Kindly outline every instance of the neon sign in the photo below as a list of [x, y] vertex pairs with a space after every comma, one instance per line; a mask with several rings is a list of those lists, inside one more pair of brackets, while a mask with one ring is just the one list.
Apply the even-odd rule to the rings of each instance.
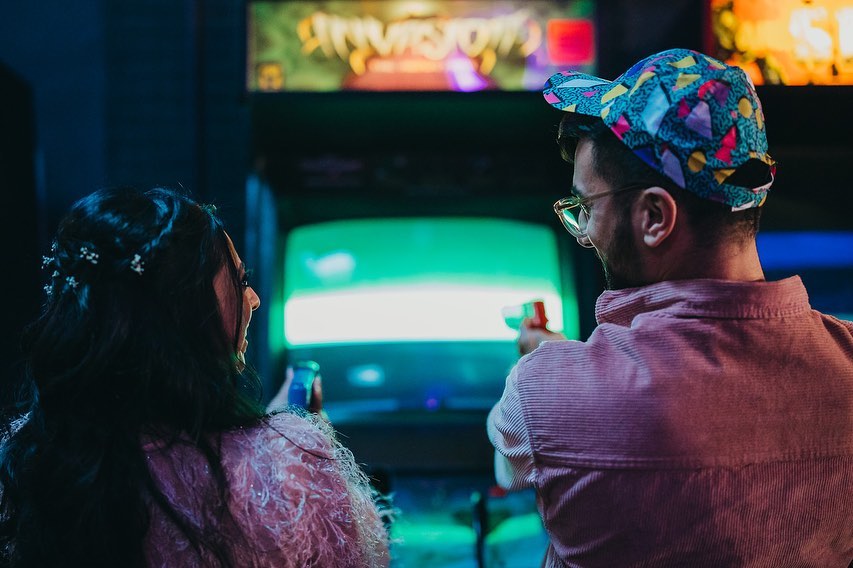
[[353, 71], [359, 74], [366, 73], [365, 60], [376, 55], [383, 57], [403, 54], [407, 51], [433, 61], [443, 61], [459, 50], [468, 57], [482, 60], [481, 71], [488, 74], [494, 66], [498, 55], [507, 56], [514, 47], [526, 59], [542, 44], [543, 33], [540, 24], [532, 19], [527, 11], [522, 9], [508, 15], [489, 18], [433, 18], [405, 20], [386, 24], [372, 16], [345, 18], [318, 12], [299, 23], [298, 30], [305, 54], [309, 54], [319, 47], [328, 58], [336, 55], [349, 63]]
[[756, 84], [804, 85], [809, 84], [832, 85], [853, 85], [853, 0], [750, 0], [711, 0], [712, 43], [708, 51], [731, 64], [739, 65], [747, 71]]
[[594, 70], [595, 50], [591, 0], [568, 2], [533, 1], [521, 2], [488, 2], [480, 0], [434, 2], [391, 2], [374, 0], [363, 2], [254, 2], [249, 5], [249, 89], [259, 91], [398, 90], [471, 90], [494, 89], [511, 90], [538, 89], [552, 71], [567, 69]]

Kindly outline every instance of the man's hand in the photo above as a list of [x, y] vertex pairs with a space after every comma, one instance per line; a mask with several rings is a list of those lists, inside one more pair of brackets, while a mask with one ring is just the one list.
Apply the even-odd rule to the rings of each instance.
[[526, 318], [521, 322], [520, 333], [517, 342], [520, 355], [525, 355], [535, 350], [543, 341], [567, 340], [563, 334], [538, 327], [533, 327], [531, 318]]

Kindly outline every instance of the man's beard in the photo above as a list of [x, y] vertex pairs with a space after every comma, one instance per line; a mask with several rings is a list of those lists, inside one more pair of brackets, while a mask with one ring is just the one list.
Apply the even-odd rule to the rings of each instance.
[[642, 276], [642, 267], [639, 259], [638, 248], [634, 239], [629, 215], [624, 212], [618, 221], [609, 248], [608, 255], [601, 251], [597, 251], [604, 270], [606, 286], [607, 290], [616, 290], [641, 286], [647, 284]]

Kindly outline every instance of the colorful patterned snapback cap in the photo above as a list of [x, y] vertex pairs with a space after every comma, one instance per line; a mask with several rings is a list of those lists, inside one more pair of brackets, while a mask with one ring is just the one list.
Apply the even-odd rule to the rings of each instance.
[[[543, 93], [546, 101], [559, 110], [599, 117], [623, 143], [645, 162], [679, 186], [704, 198], [725, 203], [738, 210], [762, 206], [775, 176], [775, 163], [768, 154], [763, 112], [752, 82], [742, 70], [692, 50], [672, 49], [645, 58], [612, 82], [586, 74], [569, 71], [555, 74], [546, 82]], [[744, 187], [728, 181], [738, 168], [752, 161], [767, 178], [757, 187]]]

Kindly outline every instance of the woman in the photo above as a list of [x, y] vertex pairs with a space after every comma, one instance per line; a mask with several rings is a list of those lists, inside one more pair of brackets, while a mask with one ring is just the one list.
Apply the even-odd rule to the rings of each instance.
[[385, 566], [388, 562], [386, 534], [365, 477], [322, 420], [283, 412], [269, 417], [260, 405], [260, 383], [245, 365], [246, 331], [260, 300], [248, 283], [246, 270], [212, 208], [201, 206], [182, 194], [166, 189], [99, 191], [77, 202], [63, 221], [45, 265], [50, 275], [44, 313], [24, 334], [30, 381], [21, 398], [20, 418], [6, 428], [0, 472], [0, 555], [5, 566]]

